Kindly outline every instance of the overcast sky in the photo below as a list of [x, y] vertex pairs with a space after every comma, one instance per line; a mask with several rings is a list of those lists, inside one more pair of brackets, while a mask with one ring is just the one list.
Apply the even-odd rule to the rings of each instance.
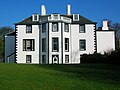
[[119, 22], [120, 24], [120, 0], [0, 0], [0, 27], [3, 26], [9, 26], [14, 27], [14, 23], [16, 23], [30, 16], [35, 13], [41, 14], [39, 13], [41, 13], [40, 9], [41, 5], [45, 5], [46, 7], [47, 14], [55, 13], [66, 14], [66, 8], [67, 4], [70, 4], [71, 6], [71, 14], [78, 13], [83, 16], [93, 21], [99, 23], [96, 25], [99, 25], [101, 20], [104, 19], [109, 19], [113, 21], [114, 22]]

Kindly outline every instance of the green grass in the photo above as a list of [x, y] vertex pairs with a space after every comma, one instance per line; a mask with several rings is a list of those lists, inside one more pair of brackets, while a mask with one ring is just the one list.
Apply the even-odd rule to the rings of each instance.
[[120, 90], [120, 66], [107, 65], [99, 64], [89, 64], [71, 65], [33, 65], [15, 64], [4, 64], [0, 63], [0, 90]]

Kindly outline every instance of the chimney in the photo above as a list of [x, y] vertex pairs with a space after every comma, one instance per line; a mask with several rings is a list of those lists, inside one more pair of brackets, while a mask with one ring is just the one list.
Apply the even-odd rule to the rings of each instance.
[[41, 15], [46, 15], [46, 10], [45, 5], [42, 5], [41, 8]]
[[67, 15], [70, 15], [71, 13], [71, 6], [69, 5], [67, 5]]
[[108, 25], [108, 21], [103, 21], [103, 25], [102, 30], [109, 30]]

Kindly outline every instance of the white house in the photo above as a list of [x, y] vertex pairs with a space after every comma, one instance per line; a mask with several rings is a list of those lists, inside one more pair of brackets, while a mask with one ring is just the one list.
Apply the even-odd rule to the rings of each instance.
[[[13, 36], [9, 35], [9, 34], [5, 36], [5, 62], [11, 62], [11, 60], [17, 63], [23, 63], [42, 64], [73, 64], [80, 63], [80, 56], [85, 53], [87, 54], [97, 52], [102, 53], [107, 50], [110, 49], [115, 49], [115, 42], [114, 31], [109, 30], [109, 29], [106, 22], [103, 23], [103, 30], [96, 30], [96, 22], [94, 22], [78, 14], [71, 14], [71, 7], [69, 4], [67, 7], [67, 14], [64, 15], [56, 13], [52, 14], [46, 14], [46, 10], [44, 5], [42, 5], [41, 8], [41, 15], [37, 14], [34, 14], [31, 16], [18, 23], [15, 23], [15, 31]], [[14, 58], [13, 60], [13, 56], [14, 54]], [[14, 51], [9, 51], [12, 50]]]

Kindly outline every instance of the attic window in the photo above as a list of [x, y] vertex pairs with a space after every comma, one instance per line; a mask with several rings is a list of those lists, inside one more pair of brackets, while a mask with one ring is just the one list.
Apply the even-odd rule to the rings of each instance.
[[39, 15], [35, 14], [32, 16], [32, 20], [34, 21], [38, 21], [39, 19]]
[[73, 14], [73, 21], [79, 21], [79, 14]]
[[37, 21], [37, 15], [34, 15], [34, 20]]

